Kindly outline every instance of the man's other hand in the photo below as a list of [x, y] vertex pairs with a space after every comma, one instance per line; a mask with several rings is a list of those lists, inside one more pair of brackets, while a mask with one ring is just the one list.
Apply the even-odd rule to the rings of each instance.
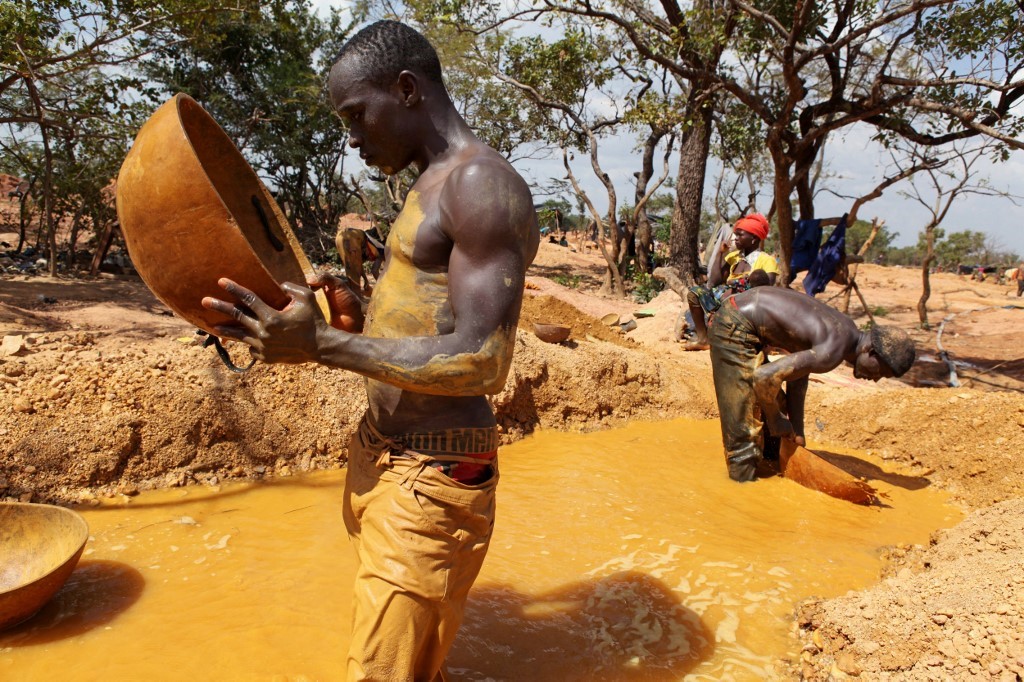
[[312, 290], [322, 290], [327, 299], [331, 315], [330, 325], [345, 332], [360, 333], [363, 329], [365, 300], [346, 281], [325, 273], [320, 273], [307, 276], [306, 283]]

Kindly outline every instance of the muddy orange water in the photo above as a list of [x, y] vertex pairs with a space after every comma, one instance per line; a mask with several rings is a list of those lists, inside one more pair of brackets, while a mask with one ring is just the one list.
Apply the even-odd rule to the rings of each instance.
[[[857, 466], [886, 497], [886, 507], [867, 508], [836, 500], [780, 478], [739, 485], [726, 478], [717, 423], [677, 420], [591, 434], [542, 433], [502, 450], [498, 518], [491, 550], [471, 596], [466, 620], [449, 660], [455, 680], [682, 680], [771, 680], [778, 660], [799, 655], [790, 631], [793, 606], [808, 595], [838, 595], [878, 580], [880, 546], [926, 542], [930, 531], [952, 525], [962, 517], [926, 480], [899, 475], [866, 455], [831, 454], [835, 461]], [[93, 533], [80, 565], [60, 593], [33, 620], [0, 634], [0, 680], [340, 680], [348, 634], [350, 584], [354, 566], [341, 518], [342, 470], [255, 484], [156, 491], [83, 511]]]

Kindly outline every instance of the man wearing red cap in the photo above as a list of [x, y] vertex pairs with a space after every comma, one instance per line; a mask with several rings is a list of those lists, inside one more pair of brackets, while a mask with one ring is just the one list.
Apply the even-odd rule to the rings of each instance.
[[748, 289], [752, 285], [763, 283], [774, 285], [778, 275], [778, 266], [775, 258], [760, 249], [768, 234], [770, 225], [766, 217], [759, 213], [752, 213], [739, 219], [734, 226], [731, 242], [734, 248], [729, 251], [729, 242], [723, 243], [722, 248], [716, 255], [709, 269], [707, 286], [700, 285], [690, 288], [687, 299], [694, 325], [695, 339], [684, 345], [684, 350], [707, 350], [709, 346], [705, 313], [712, 313], [721, 305], [721, 301], [735, 293]]

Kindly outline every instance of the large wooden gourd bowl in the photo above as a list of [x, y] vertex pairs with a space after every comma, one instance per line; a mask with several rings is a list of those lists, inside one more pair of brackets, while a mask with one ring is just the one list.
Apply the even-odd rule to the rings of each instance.
[[88, 525], [80, 515], [68, 509], [52, 505], [21, 503], [0, 503], [0, 630], [13, 626], [31, 617], [62, 587], [76, 566], [89, 537]]
[[[212, 335], [215, 325], [234, 322], [230, 318], [201, 306], [203, 296], [231, 299], [216, 281], [225, 276], [250, 289], [271, 306], [282, 310], [290, 301], [279, 285], [287, 281], [302, 284], [312, 268], [274, 199], [224, 131], [195, 100], [180, 93], [157, 109], [142, 127], [121, 168], [116, 189], [118, 217], [133, 265], [154, 294], [177, 314]], [[318, 297], [322, 312], [329, 317], [325, 299]]]

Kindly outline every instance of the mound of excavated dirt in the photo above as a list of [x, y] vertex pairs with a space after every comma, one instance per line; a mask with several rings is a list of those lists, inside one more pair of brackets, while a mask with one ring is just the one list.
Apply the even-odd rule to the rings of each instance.
[[893, 574], [871, 589], [824, 602], [807, 602], [798, 613], [801, 634], [806, 642], [800, 673], [806, 679], [845, 679], [848, 675], [873, 680], [1021, 680], [1024, 676], [1024, 565], [1020, 560], [1024, 550], [1024, 499], [1013, 499], [976, 512], [952, 529], [936, 533], [929, 548], [900, 549], [895, 552]]
[[[230, 373], [209, 349], [203, 349], [189, 326], [160, 314], [159, 306], [147, 300], [154, 312], [131, 311], [131, 322], [153, 317], [149, 333], [111, 316], [90, 320], [86, 310], [65, 301], [42, 306], [48, 326], [70, 326], [53, 319], [73, 315], [75, 329], [12, 334], [23, 347], [15, 354], [0, 358], [0, 498], [65, 502], [99, 494], [197, 482], [214, 483], [230, 477], [252, 477], [339, 466], [345, 461], [347, 440], [366, 407], [361, 377], [320, 367], [258, 365], [244, 375]], [[523, 326], [537, 319], [557, 319], [573, 328], [573, 336], [561, 345], [546, 344], [524, 329], [519, 331], [514, 366], [505, 389], [492, 399], [506, 443], [538, 428], [589, 430], [632, 419], [659, 419], [683, 415], [701, 418], [713, 415], [714, 401], [693, 387], [704, 380], [694, 371], [657, 362], [645, 349], [566, 303], [550, 297], [526, 298]], [[26, 313], [8, 304], [8, 317], [28, 322]], [[127, 331], [114, 336], [103, 332], [113, 326]], [[238, 365], [244, 353], [234, 345]]]

